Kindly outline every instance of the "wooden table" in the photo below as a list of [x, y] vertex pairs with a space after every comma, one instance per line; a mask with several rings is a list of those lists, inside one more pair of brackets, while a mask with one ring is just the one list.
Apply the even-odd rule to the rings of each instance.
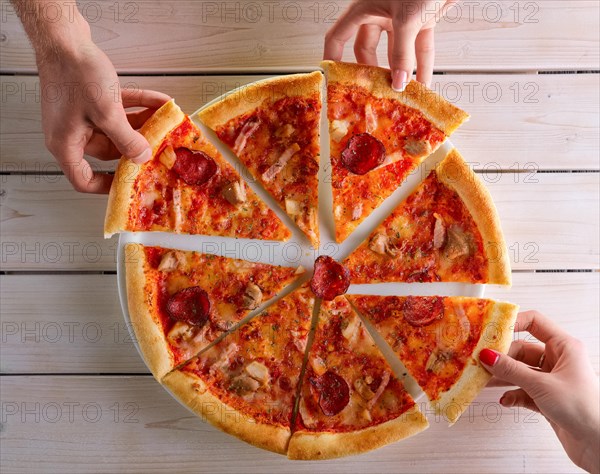
[[[73, 191], [44, 145], [40, 122], [39, 88], [33, 54], [20, 25], [6, 0], [2, 0], [0, 47], [1, 74], [1, 326], [1, 472], [148, 472], [152, 471], [259, 472], [577, 472], [544, 419], [523, 410], [504, 409], [496, 403], [503, 390], [486, 388], [454, 427], [433, 419], [431, 429], [416, 437], [361, 456], [320, 463], [295, 463], [245, 444], [203, 423], [170, 397], [149, 374], [130, 339], [119, 306], [115, 273], [116, 239], [103, 240], [102, 229], [106, 197], [80, 194]], [[596, 370], [599, 366], [599, 85], [599, 3], [594, 0], [481, 1], [466, 2], [438, 27], [435, 89], [473, 116], [452, 140], [481, 174], [496, 201], [511, 254], [514, 282], [513, 289], [488, 288], [487, 295], [543, 311], [585, 342]], [[91, 23], [94, 39], [112, 59], [126, 85], [161, 90], [172, 95], [187, 113], [227, 90], [275, 72], [313, 68], [320, 60], [324, 33], [348, 3], [343, 1], [255, 2], [148, 1], [124, 2], [81, 0], [80, 8]], [[113, 169], [114, 163], [93, 161], [97, 169]], [[350, 46], [345, 57], [352, 60]]]

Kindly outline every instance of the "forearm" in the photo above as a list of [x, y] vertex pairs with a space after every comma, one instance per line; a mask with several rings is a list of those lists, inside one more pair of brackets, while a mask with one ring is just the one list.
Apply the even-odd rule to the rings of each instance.
[[11, 0], [35, 51], [38, 64], [48, 59], [58, 58], [66, 54], [74, 54], [82, 44], [91, 41], [90, 27], [77, 8], [76, 2], [72, 0]]

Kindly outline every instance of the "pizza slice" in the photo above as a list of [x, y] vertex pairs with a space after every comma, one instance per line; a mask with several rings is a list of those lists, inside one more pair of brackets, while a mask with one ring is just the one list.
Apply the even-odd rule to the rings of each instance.
[[286, 240], [292, 235], [276, 215], [251, 190], [232, 166], [226, 162], [217, 150], [174, 102], [170, 101], [158, 110], [144, 125], [140, 131], [148, 139], [153, 151], [153, 158], [141, 166], [123, 158], [119, 163], [110, 192], [105, 222], [105, 238], [122, 231], [162, 231], [189, 234], [200, 234], [240, 238], [252, 238], [272, 240]]
[[322, 73], [315, 72], [310, 74], [301, 74], [279, 77], [258, 82], [244, 87], [203, 110], [197, 115], [203, 123], [215, 131], [218, 137], [235, 153], [251, 174], [275, 199], [278, 204], [292, 219], [307, 236], [315, 248], [319, 246], [318, 211], [318, 175], [320, 156], [320, 120]]
[[360, 313], [370, 321], [396, 353], [410, 374], [422, 388], [437, 412], [441, 414], [452, 424], [456, 421], [492, 376], [480, 364], [478, 356], [481, 349], [488, 348], [505, 353], [509, 349], [518, 307], [509, 303], [466, 297], [416, 297], [347, 295], [348, 299]]
[[349, 269], [352, 283], [403, 282], [460, 282], [511, 285], [511, 275], [508, 255], [496, 209], [489, 193], [476, 175], [470, 169], [456, 150], [452, 150], [438, 166], [372, 233], [345, 261], [344, 265]]
[[298, 383], [313, 311], [314, 297], [306, 285], [279, 300], [263, 312], [180, 368], [167, 375], [162, 381], [182, 402], [191, 408], [200, 416], [222, 430], [258, 447], [285, 454], [291, 433], [291, 421], [295, 400], [296, 388]]
[[313, 342], [309, 352], [294, 433], [289, 444], [288, 456], [293, 459], [325, 459], [361, 453], [418, 433], [428, 426], [427, 421], [392, 370], [355, 312], [344, 297], [340, 296], [331, 301], [323, 301]]
[[300, 270], [193, 252], [146, 246], [138, 244], [127, 244], [125, 248], [125, 262], [127, 297], [131, 323], [147, 364], [154, 376], [159, 379], [172, 369], [192, 357], [222, 334], [229, 330], [245, 316], [275, 295], [288, 284], [297, 278]]
[[333, 189], [335, 232], [337, 242], [341, 242], [404, 181], [409, 174], [467, 119], [468, 115], [419, 83], [412, 80], [401, 94], [392, 90], [390, 70], [364, 65], [324, 61], [321, 66], [326, 70], [327, 86], [327, 109], [330, 137], [331, 181]]

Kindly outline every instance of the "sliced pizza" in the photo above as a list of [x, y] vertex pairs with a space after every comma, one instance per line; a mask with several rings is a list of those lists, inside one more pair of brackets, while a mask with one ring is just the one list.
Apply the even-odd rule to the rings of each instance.
[[141, 132], [149, 142], [153, 151], [153, 158], [141, 166], [123, 158], [119, 163], [110, 192], [105, 222], [105, 236], [109, 237], [117, 232], [130, 231], [162, 231], [189, 234], [198, 234], [242, 238], [252, 238], [272, 240], [286, 240], [292, 235], [281, 221], [256, 195], [241, 178], [237, 171], [225, 161], [217, 150], [174, 102], [170, 101], [158, 110], [142, 127]]
[[294, 432], [289, 445], [288, 456], [293, 459], [326, 459], [365, 452], [420, 432], [428, 426], [427, 420], [419, 410], [399, 379], [395, 375], [357, 315], [344, 297], [340, 296], [331, 301], [323, 301], [313, 342], [309, 351]]
[[146, 246], [138, 244], [127, 244], [125, 248], [126, 287], [130, 319], [138, 342], [147, 364], [154, 376], [159, 379], [172, 369], [192, 357], [223, 333], [229, 330], [245, 316], [280, 292], [285, 286], [297, 278], [300, 270], [193, 252]]
[[403, 93], [399, 93], [392, 90], [390, 70], [364, 65], [324, 61], [321, 66], [326, 70], [327, 86], [327, 108], [330, 136], [331, 181], [333, 189], [333, 203], [336, 241], [341, 242], [404, 181], [408, 175], [468, 118], [468, 114], [454, 106], [416, 81], [410, 82]]
[[291, 421], [295, 400], [296, 389], [300, 374], [313, 312], [314, 296], [306, 285], [286, 296], [183, 366], [167, 375], [162, 381], [181, 401], [215, 426], [256, 446], [282, 454], [286, 452], [291, 433]]
[[396, 353], [410, 374], [421, 387], [438, 413], [442, 414], [450, 423], [454, 423], [492, 377], [480, 364], [478, 356], [481, 349], [488, 348], [505, 353], [509, 349], [518, 307], [509, 303], [466, 297], [416, 297], [347, 295], [348, 299], [360, 313], [370, 321]]
[[316, 72], [309, 74], [301, 74], [279, 77], [258, 82], [242, 88], [201, 111], [198, 116], [203, 123], [215, 131], [218, 137], [233, 151], [255, 179], [266, 189], [306, 235], [316, 249], [319, 243], [318, 214], [318, 174], [320, 159], [320, 120], [322, 73]]
[[489, 193], [479, 179], [468, 166], [456, 150], [452, 150], [438, 166], [372, 233], [343, 263], [350, 271], [352, 283], [403, 282], [451, 282], [511, 284], [511, 274], [507, 251], [496, 209]]

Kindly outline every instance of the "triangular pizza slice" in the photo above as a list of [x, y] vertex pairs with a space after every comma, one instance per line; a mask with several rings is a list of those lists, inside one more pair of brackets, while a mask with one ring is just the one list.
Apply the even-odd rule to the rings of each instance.
[[176, 371], [169, 373], [162, 382], [185, 404], [194, 410], [199, 416], [228, 433], [236, 436], [253, 445], [285, 455], [291, 432], [291, 421], [295, 400], [296, 389], [300, 374], [313, 312], [314, 296], [307, 286], [303, 286], [280, 300]]
[[460, 282], [511, 285], [511, 276], [508, 255], [495, 206], [487, 190], [456, 150], [452, 150], [438, 166], [372, 233], [366, 241], [347, 257], [344, 264], [350, 271], [352, 283], [403, 282]]
[[194, 124], [172, 100], [156, 111], [140, 130], [153, 149], [153, 159], [142, 165], [138, 165], [127, 159], [122, 158], [118, 166], [110, 192], [105, 222], [105, 236], [109, 237], [117, 232], [130, 231], [161, 231], [188, 234], [198, 234], [242, 238], [253, 238], [271, 240], [286, 240], [292, 235], [281, 221], [256, 195], [241, 178], [238, 172], [227, 162]]
[[336, 241], [341, 242], [399, 186], [411, 172], [468, 118], [468, 114], [417, 82], [410, 82], [403, 93], [399, 93], [392, 90], [390, 70], [364, 65], [326, 61], [321, 64], [326, 71], [327, 85], [327, 109], [330, 137], [331, 181], [333, 189], [333, 201]]
[[344, 297], [340, 296], [331, 301], [323, 301], [312, 345], [309, 350], [294, 433], [289, 444], [288, 456], [293, 459], [326, 459], [365, 452], [420, 432], [428, 426], [427, 421], [401, 382], [395, 375], [358, 316]]
[[218, 137], [234, 152], [256, 180], [274, 197], [277, 202], [308, 237], [313, 246], [317, 248], [319, 243], [318, 214], [318, 174], [320, 159], [320, 121], [322, 73], [315, 72], [308, 74], [299, 74], [274, 78], [258, 82], [239, 89], [201, 111], [198, 116], [203, 123], [215, 131]]
[[136, 337], [147, 364], [154, 376], [159, 379], [175, 367], [192, 357], [222, 334], [227, 331], [253, 310], [276, 295], [288, 284], [297, 278], [301, 271], [293, 268], [276, 266], [194, 252], [144, 246], [139, 244], [126, 244], [125, 251], [126, 285], [129, 314]]
[[398, 356], [410, 374], [422, 388], [437, 411], [451, 423], [455, 422], [492, 377], [479, 362], [478, 355], [483, 347], [506, 353], [510, 344], [518, 307], [512, 304], [484, 299], [461, 297], [416, 297], [347, 295], [348, 299], [360, 313], [370, 321]]

